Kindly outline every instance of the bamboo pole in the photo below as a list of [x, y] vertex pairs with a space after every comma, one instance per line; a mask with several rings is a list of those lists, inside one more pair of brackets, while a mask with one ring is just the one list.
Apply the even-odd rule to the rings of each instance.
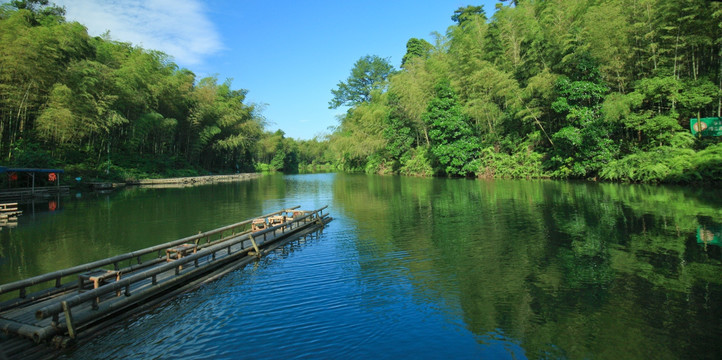
[[71, 309], [68, 305], [67, 302], [63, 301], [62, 304], [64, 315], [65, 315], [66, 325], [70, 338], [74, 339], [76, 338], [76, 334], [75, 329], [73, 323], [73, 321]]

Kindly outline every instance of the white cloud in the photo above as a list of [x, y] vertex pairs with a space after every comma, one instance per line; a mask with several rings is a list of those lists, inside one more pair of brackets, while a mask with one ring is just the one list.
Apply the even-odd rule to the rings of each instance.
[[132, 43], [147, 49], [159, 50], [174, 57], [175, 61], [182, 66], [201, 64], [205, 56], [211, 55], [222, 49], [220, 37], [213, 23], [208, 19], [200, 1], [196, 0], [56, 0], [52, 1], [66, 8], [66, 18], [70, 21], [78, 21], [86, 26], [90, 35], [97, 36], [109, 31], [113, 40]]

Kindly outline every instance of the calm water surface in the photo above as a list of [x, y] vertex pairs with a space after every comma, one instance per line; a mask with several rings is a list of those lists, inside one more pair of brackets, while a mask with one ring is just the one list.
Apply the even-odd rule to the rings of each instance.
[[345, 358], [596, 359], [722, 359], [722, 271], [720, 241], [722, 226], [722, 192], [718, 189], [679, 188], [542, 181], [484, 181], [387, 177], [335, 174], [268, 176], [248, 182], [179, 189], [130, 189], [107, 195], [85, 195], [25, 207], [17, 228], [0, 230], [0, 283], [4, 283], [168, 241], [297, 204], [308, 210], [328, 204], [334, 221], [321, 232], [293, 243], [256, 262], [120, 325], [86, 345], [61, 356], [65, 359]]

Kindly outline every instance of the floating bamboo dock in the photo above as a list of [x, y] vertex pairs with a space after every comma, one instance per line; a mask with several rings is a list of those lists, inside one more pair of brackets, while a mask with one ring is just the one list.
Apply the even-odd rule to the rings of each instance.
[[[333, 219], [323, 212], [326, 207], [310, 211], [298, 210], [299, 206], [282, 210], [206, 232], [136, 251], [11, 283], [0, 285], [0, 295], [10, 299], [0, 302], [0, 329], [7, 335], [0, 337], [0, 359], [15, 358], [44, 357], [56, 348], [64, 348], [76, 343], [79, 338], [88, 338], [122, 318], [134, 314], [178, 294], [215, 279], [252, 261], [289, 241], [319, 230]], [[17, 297], [7, 295], [17, 291]]]
[[262, 176], [262, 174], [256, 173], [238, 173], [240, 174], [199, 176], [157, 179], [130, 180], [125, 183], [128, 185], [133, 185], [147, 187], [183, 187], [214, 183], [219, 183], [241, 181], [256, 178]]
[[5, 227], [17, 227], [17, 217], [21, 215], [22, 211], [18, 209], [18, 203], [5, 203], [0, 205], [0, 231]]

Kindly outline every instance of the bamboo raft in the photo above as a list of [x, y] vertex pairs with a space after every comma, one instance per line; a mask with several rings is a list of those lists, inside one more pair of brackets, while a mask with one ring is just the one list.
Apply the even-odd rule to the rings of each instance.
[[132, 180], [125, 183], [128, 185], [132, 185], [152, 187], [182, 187], [193, 186], [202, 184], [232, 182], [253, 179], [261, 176], [261, 174], [255, 173], [238, 173], [240, 174], [220, 175], [213, 175], [201, 176], [155, 179]]
[[65, 348], [75, 343], [80, 332], [86, 337], [114, 323], [117, 319], [142, 310], [201, 284], [215, 279], [250, 262], [289, 241], [319, 230], [333, 219], [324, 211], [327, 206], [311, 211], [302, 211], [296, 206], [206, 232], [136, 251], [11, 283], [0, 285], [0, 295], [17, 292], [17, 296], [0, 303], [0, 329], [9, 336], [0, 339], [0, 358], [17, 356], [25, 359], [37, 344], [49, 344], [57, 348]]
[[22, 215], [22, 211], [18, 209], [18, 203], [5, 203], [0, 205], [0, 231], [4, 227], [17, 227], [17, 217]]

